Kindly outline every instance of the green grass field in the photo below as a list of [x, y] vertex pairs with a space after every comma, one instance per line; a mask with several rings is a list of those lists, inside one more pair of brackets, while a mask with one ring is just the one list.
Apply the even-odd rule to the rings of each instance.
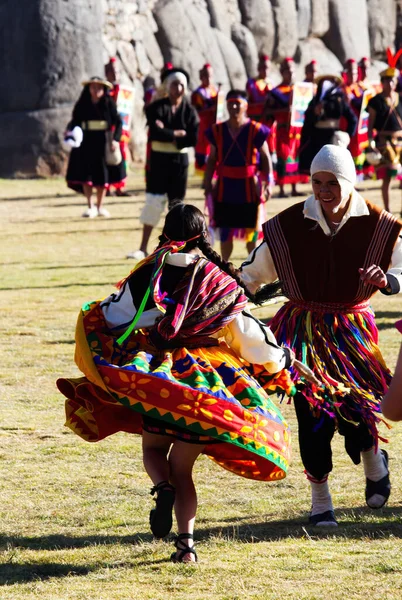
[[[170, 564], [171, 542], [154, 541], [148, 527], [151, 483], [143, 470], [139, 438], [123, 433], [91, 446], [64, 428], [64, 402], [55, 385], [57, 377], [78, 375], [73, 359], [75, 319], [83, 302], [107, 296], [114, 286], [134, 266], [124, 255], [138, 246], [140, 227], [138, 217], [144, 198], [142, 175], [131, 176], [128, 188], [134, 191], [132, 198], [107, 198], [112, 219], [81, 219], [84, 205], [82, 198], [69, 192], [62, 180], [0, 181], [1, 287], [0, 337], [1, 347], [0, 392], [1, 409], [0, 430], [1, 481], [0, 486], [0, 599], [186, 600], [289, 599], [299, 600], [402, 599], [401, 517], [402, 507], [402, 467], [398, 464], [402, 451], [402, 426], [397, 425], [389, 432], [382, 426], [382, 434], [388, 436], [393, 488], [389, 506], [375, 513], [365, 507], [363, 467], [354, 467], [345, 455], [339, 435], [334, 442], [334, 470], [330, 482], [340, 527], [334, 531], [317, 531], [306, 526], [310, 498], [298, 452], [293, 406], [283, 405], [282, 410], [293, 426], [293, 460], [287, 479], [273, 484], [254, 482], [230, 475], [203, 456], [197, 463], [195, 476], [200, 502], [195, 536], [200, 562], [195, 566]], [[383, 353], [393, 369], [401, 339], [393, 325], [402, 313], [401, 297], [386, 298], [378, 294], [374, 299]], [[202, 193], [195, 181], [189, 188], [188, 200], [202, 206]], [[378, 183], [365, 184], [365, 197], [380, 202]], [[270, 216], [289, 205], [290, 200], [272, 200], [268, 207]], [[401, 191], [392, 190], [392, 209], [399, 213]], [[245, 257], [243, 245], [236, 245], [234, 260], [238, 265]], [[257, 310], [260, 317], [271, 316], [279, 305]]]

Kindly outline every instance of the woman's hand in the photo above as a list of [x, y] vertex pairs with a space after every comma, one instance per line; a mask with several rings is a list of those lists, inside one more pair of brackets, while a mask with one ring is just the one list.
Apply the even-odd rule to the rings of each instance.
[[320, 102], [314, 107], [314, 114], [317, 116], [321, 116], [321, 115], [323, 112], [323, 104], [324, 103]]
[[110, 144], [110, 150], [113, 152], [119, 145], [118, 141], [112, 140]]
[[366, 269], [362, 268], [359, 268], [360, 278], [363, 281], [364, 285], [372, 285], [382, 289], [388, 287], [388, 281], [386, 275], [380, 267], [376, 265], [372, 265]]

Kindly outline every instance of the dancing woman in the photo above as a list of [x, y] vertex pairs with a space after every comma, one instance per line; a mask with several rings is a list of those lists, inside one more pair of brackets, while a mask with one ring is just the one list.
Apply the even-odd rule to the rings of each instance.
[[[284, 477], [288, 467], [290, 446], [289, 427], [266, 393], [280, 389], [290, 394], [292, 389], [284, 375], [293, 362], [293, 352], [277, 345], [270, 330], [245, 310], [247, 301], [233, 268], [222, 261], [209, 245], [206, 222], [201, 212], [191, 205], [178, 204], [168, 212], [158, 248], [150, 256], [143, 260], [121, 284], [119, 290], [101, 302], [93, 302], [83, 307], [78, 321], [76, 337], [76, 362], [85, 377], [77, 380], [59, 378], [58, 387], [66, 397], [67, 426], [87, 441], [97, 441], [118, 431], [142, 434], [144, 466], [154, 485], [152, 492], [157, 494], [156, 507], [150, 514], [151, 529], [156, 537], [165, 538], [172, 526], [172, 508], [174, 504], [179, 534], [176, 543], [177, 550], [172, 556], [173, 561], [194, 561], [193, 536], [197, 499], [192, 477], [192, 468], [197, 457], [203, 452], [219, 465], [238, 475], [258, 480], [275, 481]], [[278, 293], [278, 283], [264, 290], [271, 297]], [[264, 374], [264, 389], [258, 382], [251, 372]]]

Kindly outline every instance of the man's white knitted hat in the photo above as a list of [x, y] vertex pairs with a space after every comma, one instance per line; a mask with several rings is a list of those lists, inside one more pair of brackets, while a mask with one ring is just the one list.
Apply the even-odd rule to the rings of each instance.
[[356, 171], [354, 162], [351, 153], [345, 147], [329, 144], [323, 146], [314, 158], [312, 162], [310, 171], [312, 176], [316, 173], [321, 172], [328, 172], [334, 174], [340, 185], [343, 199], [349, 197], [353, 189], [356, 182]]

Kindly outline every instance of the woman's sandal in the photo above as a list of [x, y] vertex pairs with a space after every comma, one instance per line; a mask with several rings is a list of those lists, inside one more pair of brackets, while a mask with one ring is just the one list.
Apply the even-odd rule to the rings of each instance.
[[151, 531], [156, 538], [163, 538], [168, 535], [172, 527], [172, 512], [175, 499], [175, 488], [167, 481], [162, 481], [151, 489], [151, 493], [153, 496], [157, 492], [156, 503], [156, 507], [150, 511], [150, 515], [149, 518]]
[[[174, 551], [171, 556], [171, 561], [175, 563], [179, 563], [187, 562], [191, 563], [198, 562], [197, 554], [194, 548], [189, 546], [183, 541], [189, 539], [193, 540], [193, 535], [189, 533], [183, 533], [176, 536], [175, 541], [175, 545], [177, 549], [178, 553]], [[195, 561], [184, 561], [183, 559], [186, 554], [193, 554], [195, 558]]]

